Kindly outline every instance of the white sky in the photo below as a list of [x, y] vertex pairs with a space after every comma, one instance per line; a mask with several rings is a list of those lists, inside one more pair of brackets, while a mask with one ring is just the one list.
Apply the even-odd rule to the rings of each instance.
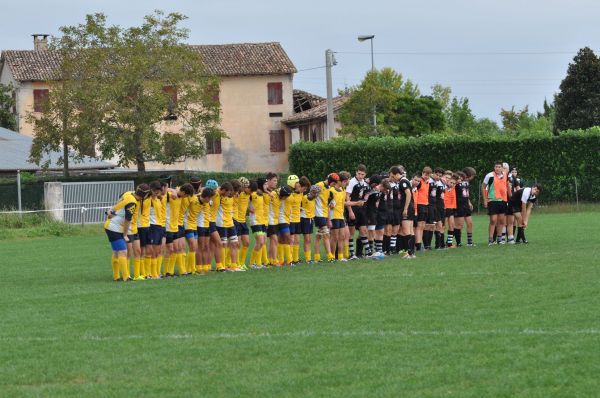
[[[31, 33], [58, 33], [58, 26], [82, 23], [86, 13], [103, 12], [109, 17], [109, 23], [125, 26], [139, 25], [143, 16], [156, 9], [181, 12], [189, 17], [185, 24], [191, 31], [189, 42], [195, 44], [212, 44], [242, 42], [280, 41], [298, 69], [324, 66], [324, 51], [328, 48], [335, 50], [338, 64], [333, 71], [335, 89], [357, 84], [370, 66], [369, 42], [359, 43], [355, 36], [362, 34], [375, 34], [375, 67], [390, 66], [417, 83], [423, 94], [428, 94], [433, 83], [438, 82], [452, 87], [454, 95], [468, 97], [476, 116], [497, 119], [500, 108], [529, 106], [532, 111], [541, 109], [544, 97], [551, 99], [565, 74], [567, 66], [579, 48], [588, 46], [597, 51], [600, 38], [600, 2], [589, 0], [497, 0], [408, 1], [380, 0], [363, 1], [351, 0], [212, 0], [162, 0], [48, 0], [30, 1], [0, 0], [0, 49], [32, 49]], [[298, 72], [294, 87], [325, 95], [325, 69]]]

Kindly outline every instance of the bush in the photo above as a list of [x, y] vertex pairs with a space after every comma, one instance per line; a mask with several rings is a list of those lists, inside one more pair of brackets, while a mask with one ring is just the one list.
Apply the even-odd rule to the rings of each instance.
[[579, 199], [583, 201], [600, 201], [600, 190], [594, 188], [600, 185], [600, 126], [589, 129], [570, 131], [554, 137], [542, 137], [516, 138], [501, 135], [475, 138], [464, 136], [441, 137], [433, 135], [416, 138], [377, 137], [353, 140], [336, 139], [325, 142], [299, 142], [292, 145], [289, 154], [290, 170], [299, 175], [305, 175], [315, 181], [322, 180], [329, 172], [344, 170], [352, 172], [359, 163], [366, 164], [369, 174], [387, 171], [391, 165], [400, 164], [405, 166], [410, 174], [427, 166], [458, 170], [470, 165], [476, 169], [480, 178], [493, 169], [493, 165], [496, 160], [506, 161], [512, 166], [518, 167], [520, 175], [529, 183], [536, 181], [544, 184], [542, 199], [546, 202], [575, 201], [574, 178], [577, 178]]

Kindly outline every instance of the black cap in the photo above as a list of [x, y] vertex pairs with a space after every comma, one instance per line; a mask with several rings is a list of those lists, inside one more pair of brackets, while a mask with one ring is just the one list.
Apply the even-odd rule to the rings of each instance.
[[280, 197], [286, 197], [291, 195], [292, 191], [291, 187], [287, 186], [289, 185], [285, 185], [281, 187], [279, 194]]

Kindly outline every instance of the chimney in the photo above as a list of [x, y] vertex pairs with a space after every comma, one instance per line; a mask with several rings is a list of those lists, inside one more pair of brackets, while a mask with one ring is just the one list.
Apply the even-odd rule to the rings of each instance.
[[48, 40], [49, 34], [32, 34], [34, 41], [34, 50], [37, 51], [43, 51], [48, 50]]

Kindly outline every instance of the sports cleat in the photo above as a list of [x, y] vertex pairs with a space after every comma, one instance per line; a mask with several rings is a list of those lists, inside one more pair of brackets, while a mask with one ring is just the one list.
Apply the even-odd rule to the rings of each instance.
[[490, 246], [494, 245], [494, 242], [492, 241], [488, 241], [488, 246]]
[[384, 254], [380, 252], [376, 252], [369, 258], [377, 260], [382, 260], [386, 257], [385, 256]]
[[136, 281], [141, 281], [146, 280], [146, 278], [140, 275], [140, 276], [137, 277], [132, 280]]
[[350, 257], [349, 260], [358, 260], [359, 258], [355, 255], [354, 255]]
[[344, 258], [343, 258], [338, 261], [344, 262], [348, 262], [348, 259]]
[[529, 243], [526, 239], [522, 239], [522, 243], [524, 244], [528, 244]]
[[467, 247], [474, 247], [477, 246], [473, 243], [469, 243], [468, 242]]
[[513, 239], [509, 239], [507, 242], [507, 244], [515, 245], [513, 244], [515, 244], [515, 240]]
[[248, 267], [244, 264], [242, 264], [239, 268], [244, 271], [247, 271], [248, 269]]
[[250, 264], [250, 268], [254, 270], [260, 269], [261, 268], [256, 265], [256, 264], [252, 264], [251, 266]]
[[507, 243], [503, 240], [499, 240], [501, 241], [498, 241], [498, 244], [503, 245]]
[[410, 259], [412, 258], [410, 254], [406, 252], [402, 255], [402, 259]]

